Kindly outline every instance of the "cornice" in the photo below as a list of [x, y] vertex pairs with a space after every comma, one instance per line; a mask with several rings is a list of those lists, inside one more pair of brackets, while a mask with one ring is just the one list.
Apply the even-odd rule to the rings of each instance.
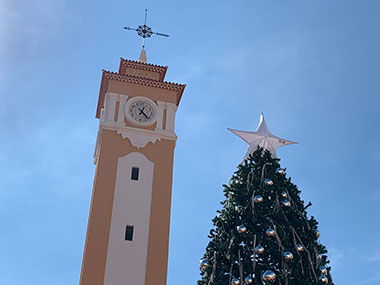
[[177, 137], [175, 133], [171, 132], [166, 132], [162, 130], [148, 130], [139, 128], [124, 126], [119, 126], [114, 123], [104, 122], [100, 124], [100, 130], [103, 129], [111, 130], [115, 131], [122, 136], [123, 139], [128, 138], [134, 147], [139, 148], [144, 148], [148, 142], [152, 142], [153, 144], [157, 141], [159, 141], [162, 139], [176, 141]]
[[118, 73], [103, 70], [103, 76], [108, 79], [121, 81], [143, 85], [166, 89], [180, 92], [184, 92], [183, 91], [186, 85], [169, 82], [166, 81], [162, 82], [148, 78], [141, 77], [133, 75], [122, 75]]

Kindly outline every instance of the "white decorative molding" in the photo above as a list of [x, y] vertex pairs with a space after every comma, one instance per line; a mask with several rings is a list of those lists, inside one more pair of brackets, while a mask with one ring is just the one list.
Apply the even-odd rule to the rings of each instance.
[[175, 104], [171, 103], [166, 103], [166, 121], [165, 134], [169, 136], [170, 136], [174, 134], [175, 122], [175, 116], [177, 108], [177, 107]]
[[101, 141], [101, 129], [99, 129], [98, 132], [96, 142], [94, 153], [94, 164], [96, 165], [98, 161]]
[[127, 95], [119, 94], [119, 105], [118, 114], [117, 123], [119, 126], [123, 126], [125, 125], [124, 121], [125, 115], [124, 110], [125, 104], [127, 100], [128, 96]]
[[98, 122], [103, 123], [105, 120], [105, 112], [104, 107], [102, 110], [101, 108], [100, 117], [100, 121]]
[[[101, 140], [102, 130], [104, 129], [116, 131], [124, 139], [128, 139], [135, 148], [144, 148], [150, 141], [152, 144], [163, 139], [176, 141], [177, 137], [174, 131], [174, 123], [177, 106], [175, 104], [159, 101], [156, 103], [150, 99], [145, 97], [135, 97], [129, 98], [126, 94], [110, 93], [105, 94], [105, 103], [104, 107], [101, 111], [99, 125], [98, 136], [95, 148], [94, 157], [94, 163], [96, 164], [98, 159]], [[142, 99], [153, 103], [157, 108], [156, 128], [153, 130], [146, 129], [138, 127], [130, 127], [125, 124], [125, 110], [130, 102], [140, 99]], [[166, 123], [163, 127], [164, 115], [166, 109]], [[119, 102], [116, 121], [115, 119], [117, 102]]]
[[162, 132], [163, 126], [163, 119], [165, 106], [165, 102], [161, 101], [157, 101], [157, 106], [158, 106], [157, 110], [158, 114], [157, 115], [157, 119], [156, 128], [157, 130]]
[[104, 120], [105, 114], [105, 110], [103, 109], [101, 109], [100, 116], [99, 127], [97, 135], [96, 143], [94, 153], [94, 164], [96, 165], [98, 161], [100, 148], [101, 140], [101, 129], [102, 131], [101, 125], [104, 123], [105, 119]]
[[123, 139], [128, 138], [132, 145], [137, 148], [142, 148], [146, 146], [149, 142], [152, 142], [154, 144], [157, 140], [161, 140], [161, 137], [157, 136], [151, 136], [144, 134], [135, 133], [124, 131], [119, 131], [118, 129], [117, 133], [121, 135]]
[[106, 96], [105, 108], [106, 112], [106, 121], [114, 121], [116, 105], [116, 102], [119, 96], [119, 94], [115, 93], [108, 93]]

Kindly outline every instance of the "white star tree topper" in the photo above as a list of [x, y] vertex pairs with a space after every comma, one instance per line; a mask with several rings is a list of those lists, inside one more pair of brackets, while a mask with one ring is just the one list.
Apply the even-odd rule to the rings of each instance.
[[283, 139], [276, 136], [271, 133], [265, 121], [263, 113], [261, 113], [260, 122], [256, 130], [257, 131], [242, 131], [228, 128], [230, 131], [241, 138], [249, 144], [247, 151], [243, 159], [243, 161], [248, 158], [250, 154], [251, 154], [256, 150], [258, 146], [262, 147], [264, 150], [268, 150], [272, 155], [272, 157], [276, 158], [276, 149], [282, 146], [292, 144], [298, 144], [292, 141]]

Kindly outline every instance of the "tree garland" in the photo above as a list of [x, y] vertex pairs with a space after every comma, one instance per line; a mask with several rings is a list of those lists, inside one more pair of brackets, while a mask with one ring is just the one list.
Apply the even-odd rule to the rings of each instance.
[[258, 148], [249, 158], [239, 165], [237, 170], [230, 180], [229, 185], [223, 185], [226, 199], [222, 202], [223, 208], [213, 220], [216, 229], [210, 231], [210, 241], [205, 254], [201, 262], [201, 272], [202, 278], [198, 281], [198, 285], [206, 285], [271, 284], [284, 285], [333, 284], [327, 258], [324, 254], [328, 251], [318, 242], [319, 234], [317, 230], [317, 222], [313, 217], [307, 218], [306, 210], [311, 204], [304, 205], [299, 196], [300, 192], [290, 179], [285, 177], [285, 170], [280, 168], [279, 159], [273, 159], [268, 151]]

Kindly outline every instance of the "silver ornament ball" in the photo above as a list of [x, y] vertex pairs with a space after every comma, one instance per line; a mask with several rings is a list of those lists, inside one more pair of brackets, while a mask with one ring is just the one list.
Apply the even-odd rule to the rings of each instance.
[[323, 266], [321, 266], [320, 269], [322, 275], [327, 275], [327, 268]]
[[208, 261], [207, 259], [204, 259], [200, 260], [200, 268], [202, 272], [205, 270], [208, 265]]
[[273, 185], [273, 181], [270, 179], [265, 179], [264, 182], [264, 184], [268, 186], [272, 186]]
[[254, 201], [255, 203], [259, 203], [263, 202], [263, 197], [260, 195], [258, 195], [254, 197]]
[[237, 229], [238, 233], [243, 233], [247, 231], [245, 230], [247, 230], [245, 226], [241, 225], [236, 227], [238, 228]]
[[233, 278], [231, 282], [232, 285], [239, 285], [240, 283], [239, 279], [235, 278]]
[[289, 261], [293, 259], [293, 254], [290, 252], [286, 251], [285, 253], [284, 251], [284, 259], [287, 261]]
[[277, 168], [276, 171], [276, 173], [283, 175], [285, 173], [285, 169], [281, 168]]
[[325, 284], [328, 284], [328, 279], [325, 275], [321, 275], [319, 278], [320, 281]]
[[320, 232], [318, 231], [316, 231], [315, 234], [318, 239], [320, 236]]
[[267, 270], [263, 273], [263, 277], [262, 275], [264, 281], [273, 282], [276, 280], [276, 275], [273, 271], [269, 270]]
[[264, 247], [259, 244], [260, 245], [256, 246], [255, 251], [255, 253], [262, 254], [264, 251], [265, 250]]
[[266, 231], [267, 236], [275, 236], [275, 232], [272, 228], [268, 228]]
[[244, 281], [246, 284], [251, 284], [253, 282], [253, 278], [251, 276], [247, 276]]
[[296, 245], [296, 249], [298, 252], [302, 252], [304, 249], [303, 245], [299, 244]]
[[243, 211], [244, 207], [240, 205], [239, 205], [235, 207], [235, 209], [240, 215]]
[[291, 203], [286, 199], [282, 201], [283, 206], [288, 207], [292, 206], [291, 205]]

